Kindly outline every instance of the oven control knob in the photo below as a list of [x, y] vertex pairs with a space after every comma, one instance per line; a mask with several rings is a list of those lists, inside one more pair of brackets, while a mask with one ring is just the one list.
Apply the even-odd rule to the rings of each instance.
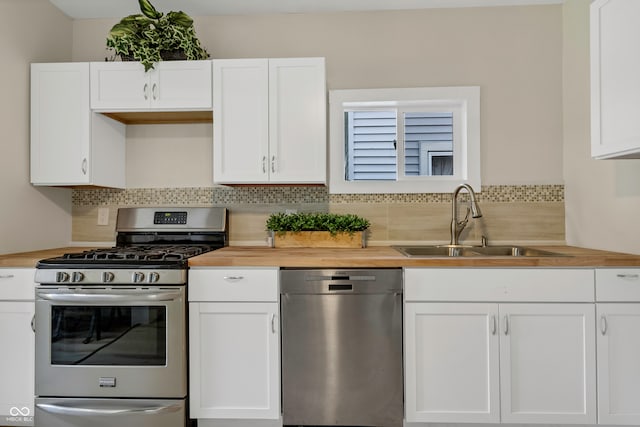
[[55, 277], [56, 283], [58, 283], [65, 282], [69, 280], [69, 274], [65, 272], [57, 272]]
[[114, 279], [114, 273], [105, 271], [106, 272], [102, 272], [101, 279], [102, 282], [104, 283], [108, 283], [113, 281]]
[[135, 283], [139, 283], [143, 281], [145, 276], [144, 273], [140, 272], [134, 272], [132, 276], [132, 282]]
[[151, 272], [150, 274], [149, 272], [147, 279], [148, 283], [155, 283], [159, 281], [160, 276], [158, 272]]
[[71, 281], [72, 283], [76, 283], [81, 282], [84, 278], [84, 274], [81, 272], [73, 272], [72, 274]]

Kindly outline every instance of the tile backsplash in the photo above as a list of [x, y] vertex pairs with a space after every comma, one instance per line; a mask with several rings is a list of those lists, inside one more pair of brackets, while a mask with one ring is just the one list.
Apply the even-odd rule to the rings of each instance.
[[[77, 242], [112, 242], [115, 238], [115, 220], [118, 207], [137, 206], [226, 206], [230, 213], [230, 240], [233, 245], [265, 245], [266, 231], [264, 225], [267, 217], [274, 212], [290, 210], [295, 211], [324, 211], [340, 213], [354, 213], [371, 220], [369, 244], [390, 244], [408, 242], [445, 242], [449, 240], [449, 225], [451, 217], [451, 193], [393, 194], [329, 194], [326, 187], [314, 186], [243, 186], [237, 187], [175, 188], [141, 188], [121, 190], [107, 189], [74, 189], [72, 194], [73, 212], [73, 240]], [[484, 215], [480, 220], [471, 220], [462, 237], [463, 241], [479, 241], [484, 234], [490, 241], [513, 242], [564, 243], [564, 187], [560, 185], [485, 185], [477, 195]], [[97, 225], [97, 209], [107, 207], [110, 212], [108, 225]], [[467, 195], [461, 194], [463, 200]]]

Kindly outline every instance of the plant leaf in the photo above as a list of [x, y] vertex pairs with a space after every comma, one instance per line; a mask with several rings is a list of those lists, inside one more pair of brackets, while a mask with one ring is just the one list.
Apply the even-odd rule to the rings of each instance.
[[141, 12], [147, 17], [151, 19], [160, 19], [163, 15], [162, 13], [157, 11], [153, 5], [147, 0], [138, 0]]
[[193, 19], [183, 12], [181, 11], [176, 12], [172, 11], [167, 13], [167, 19], [170, 23], [181, 26], [185, 28], [191, 27], [193, 23]]

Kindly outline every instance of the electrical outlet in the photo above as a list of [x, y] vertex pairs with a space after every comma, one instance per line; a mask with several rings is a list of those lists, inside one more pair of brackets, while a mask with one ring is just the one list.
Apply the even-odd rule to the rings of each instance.
[[98, 225], [100, 225], [105, 226], [109, 224], [109, 208], [98, 208], [97, 226]]
[[293, 214], [297, 213], [297, 209], [285, 209], [285, 214], [290, 215], [288, 214]]

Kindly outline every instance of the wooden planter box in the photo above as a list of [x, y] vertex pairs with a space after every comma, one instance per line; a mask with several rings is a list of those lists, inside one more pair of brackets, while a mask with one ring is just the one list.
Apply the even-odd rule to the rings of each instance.
[[327, 231], [303, 231], [295, 232], [273, 233], [273, 246], [277, 248], [360, 248], [365, 247], [364, 232], [342, 233], [338, 233], [333, 235]]

